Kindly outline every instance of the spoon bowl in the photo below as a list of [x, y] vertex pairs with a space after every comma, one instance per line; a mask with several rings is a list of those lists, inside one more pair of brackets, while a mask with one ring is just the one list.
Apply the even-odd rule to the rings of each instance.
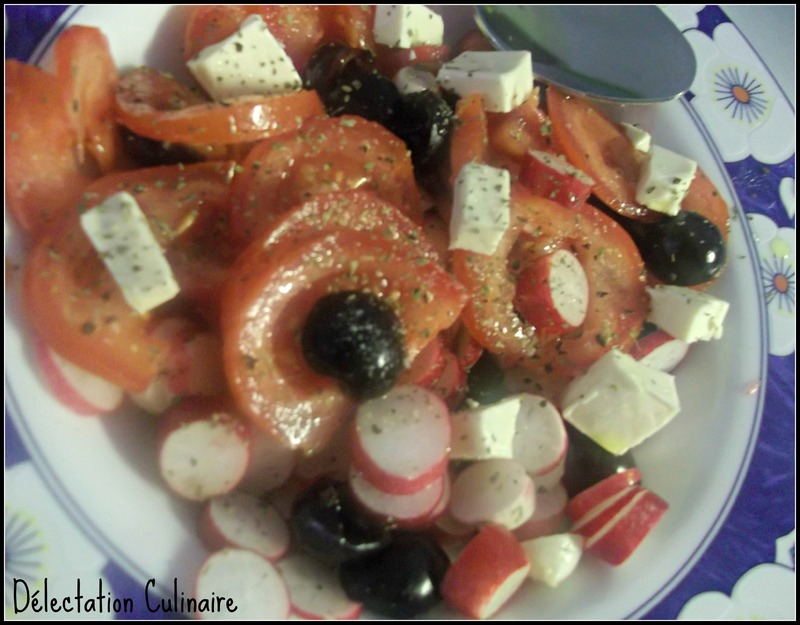
[[649, 6], [500, 5], [476, 7], [475, 22], [498, 50], [527, 50], [531, 52], [535, 77], [574, 94], [617, 103], [655, 103], [678, 98], [690, 88], [696, 72], [696, 61], [691, 47], [678, 29], [658, 7]]

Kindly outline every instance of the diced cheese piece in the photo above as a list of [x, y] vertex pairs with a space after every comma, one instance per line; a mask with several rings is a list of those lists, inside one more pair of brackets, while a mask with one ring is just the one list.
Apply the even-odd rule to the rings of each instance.
[[271, 95], [297, 91], [302, 88], [302, 80], [282, 45], [272, 34], [261, 16], [253, 14], [244, 20], [237, 31], [226, 39], [205, 48], [186, 64], [200, 84], [212, 98], [219, 101], [249, 95]]
[[478, 92], [482, 96], [485, 109], [490, 112], [509, 112], [524, 102], [533, 90], [533, 80], [532, 59], [529, 51], [467, 51], [442, 66], [437, 76], [438, 83], [445, 89], [453, 90], [461, 97]]
[[595, 181], [583, 171], [569, 163], [564, 156], [554, 154], [539, 150], [530, 149], [528, 153], [530, 157], [535, 159], [552, 169], [555, 173], [563, 175], [565, 177], [574, 177], [579, 181], [591, 187], [595, 185]]
[[444, 35], [444, 23], [443, 18], [423, 5], [377, 5], [375, 11], [373, 31], [376, 43], [385, 45], [394, 48], [410, 48], [422, 45], [442, 45]]
[[686, 287], [670, 285], [660, 285], [647, 289], [651, 299], [651, 308], [648, 320], [672, 336], [687, 343], [717, 339], [722, 338], [724, 321], [729, 308], [729, 303], [712, 295]]
[[670, 374], [658, 371], [638, 362], [631, 356], [614, 349], [603, 356], [582, 376], [571, 382], [565, 392], [562, 401], [562, 414], [565, 419], [612, 454], [622, 454], [639, 444], [665, 426], [681, 410], [674, 377]]
[[696, 173], [697, 162], [657, 145], [652, 145], [650, 152], [650, 156], [642, 165], [637, 186], [636, 200], [652, 210], [672, 216], [677, 215], [680, 210], [680, 206]]
[[147, 219], [133, 196], [125, 192], [119, 192], [80, 216], [82, 227], [120, 288], [128, 304], [142, 315], [176, 296], [180, 290], [169, 265], [151, 230]]
[[400, 69], [393, 78], [394, 83], [401, 95], [406, 95], [412, 93], [426, 91], [438, 91], [438, 86], [435, 76], [431, 73], [411, 66], [407, 66]]
[[635, 149], [640, 152], [647, 153], [650, 151], [652, 138], [650, 133], [638, 126], [628, 123], [623, 122], [621, 124], [627, 136], [631, 141]]
[[513, 444], [517, 418], [521, 405], [521, 396], [513, 396], [492, 404], [468, 409], [454, 414], [451, 419], [452, 432], [450, 458], [455, 459], [475, 460], [493, 458], [513, 458]]
[[476, 163], [467, 163], [459, 172], [455, 182], [453, 201], [453, 208], [450, 225], [450, 249], [460, 249], [488, 255], [493, 254], [510, 224], [510, 175], [507, 170]]

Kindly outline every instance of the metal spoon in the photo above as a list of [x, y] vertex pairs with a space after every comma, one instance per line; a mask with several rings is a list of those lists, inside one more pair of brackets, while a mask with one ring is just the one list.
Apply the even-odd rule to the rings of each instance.
[[691, 47], [676, 27], [658, 7], [635, 5], [621, 6], [529, 5], [521, 6], [476, 6], [475, 22], [498, 50], [529, 50], [532, 54], [535, 77], [572, 93], [608, 101], [623, 103], [653, 103], [675, 99], [687, 91], [693, 82], [696, 70], [696, 61]]

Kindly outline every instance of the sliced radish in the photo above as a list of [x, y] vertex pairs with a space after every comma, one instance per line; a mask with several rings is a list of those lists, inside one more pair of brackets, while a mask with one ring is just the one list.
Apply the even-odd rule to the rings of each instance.
[[672, 371], [684, 358], [688, 352], [689, 344], [673, 337], [659, 328], [639, 336], [629, 353], [638, 361], [650, 367], [666, 372]]
[[452, 437], [450, 459], [475, 460], [494, 458], [512, 458], [515, 441], [518, 415], [521, 407], [521, 400], [519, 396], [513, 396], [495, 403], [466, 409], [453, 414], [451, 418], [452, 428]]
[[349, 473], [350, 463], [350, 429], [342, 426], [331, 438], [323, 448], [308, 456], [299, 456], [293, 475], [308, 484], [322, 477], [329, 477], [346, 480]]
[[36, 339], [34, 347], [37, 360], [48, 386], [59, 401], [79, 415], [92, 416], [111, 412], [120, 406], [124, 397], [124, 391], [119, 387], [71, 363], [49, 348], [43, 341]]
[[660, 497], [648, 489], [640, 487], [634, 487], [637, 491], [635, 496], [622, 508], [601, 528], [589, 535], [582, 533], [586, 537], [585, 550], [615, 566], [623, 563], [631, 555], [660, 520], [668, 508], [668, 504]]
[[399, 526], [410, 527], [422, 526], [430, 520], [433, 512], [444, 493], [445, 476], [441, 476], [435, 479], [429, 484], [417, 492], [405, 494], [388, 493], [379, 489], [368, 481], [362, 473], [354, 469], [350, 473], [349, 483], [354, 496], [358, 502], [367, 512]]
[[641, 480], [641, 472], [636, 468], [630, 468], [607, 477], [572, 497], [568, 503], [566, 511], [568, 517], [574, 523], [594, 508], [609, 498], [634, 485], [638, 484]]
[[584, 269], [575, 255], [565, 250], [558, 250], [550, 254], [538, 258], [517, 277], [514, 305], [521, 316], [541, 334], [562, 334], [583, 324], [588, 309], [589, 295], [588, 281]]
[[561, 484], [545, 489], [540, 487], [537, 483], [535, 508], [534, 512], [530, 519], [512, 532], [518, 540], [528, 540], [557, 533], [560, 531], [565, 518], [565, 511], [568, 500], [566, 489]]
[[302, 618], [317, 620], [326, 620], [330, 619], [343, 620], [357, 619], [362, 611], [362, 604], [347, 597], [341, 586], [336, 570], [325, 566], [318, 561], [304, 554], [291, 554], [276, 564], [286, 583], [293, 612]]
[[468, 467], [455, 478], [452, 488], [450, 510], [455, 519], [463, 523], [472, 524], [493, 523], [512, 529], [520, 526], [533, 515], [535, 504], [535, 492], [533, 482], [520, 463], [507, 459], [489, 459], [478, 461]]
[[445, 365], [445, 354], [446, 350], [443, 342], [441, 338], [437, 337], [426, 345], [415, 358], [409, 367], [402, 372], [399, 377], [397, 383], [401, 385], [407, 385], [412, 384], [426, 387], [430, 387], [440, 377]]
[[281, 558], [287, 552], [290, 540], [288, 525], [275, 508], [257, 497], [243, 493], [236, 492], [211, 499], [205, 506], [201, 515], [199, 525], [199, 535], [210, 552], [227, 547], [234, 547], [252, 550], [274, 562]]
[[204, 563], [198, 573], [195, 585], [195, 596], [200, 602], [203, 598], [222, 597], [230, 599], [237, 611], [205, 612], [197, 614], [199, 618], [250, 620], [284, 620], [290, 616], [290, 603], [287, 588], [282, 576], [273, 564], [253, 551], [229, 548], [213, 553]]
[[553, 468], [543, 472], [539, 472], [532, 476], [537, 487], [537, 488], [550, 489], [562, 484], [562, 479], [565, 473], [566, 457], [565, 457]]
[[366, 479], [381, 490], [388, 493], [403, 494], [413, 493], [441, 477], [446, 467], [451, 431], [449, 411], [442, 401], [432, 392], [418, 386], [397, 386], [384, 396], [362, 403], [357, 412], [354, 423], [351, 449], [353, 465], [363, 472]]
[[527, 394], [520, 394], [521, 404], [517, 418], [513, 449], [513, 458], [524, 466], [526, 471], [533, 476], [545, 474], [555, 469], [566, 456], [568, 441], [566, 430], [560, 413], [553, 404], [542, 396]]
[[487, 525], [469, 542], [449, 568], [442, 583], [442, 595], [447, 603], [457, 611], [473, 619], [486, 619], [495, 614], [512, 596], [520, 587], [528, 576], [530, 563], [524, 550], [509, 531], [496, 525]]
[[257, 495], [262, 495], [281, 486], [289, 479], [295, 466], [296, 452], [266, 432], [256, 428], [252, 432], [252, 450], [250, 462], [246, 472], [236, 490]]
[[529, 150], [524, 157], [520, 172], [520, 181], [537, 195], [547, 198], [569, 208], [574, 208], [584, 203], [589, 197], [595, 183], [593, 179], [558, 156], [551, 153], [535, 150]]
[[276, 509], [283, 519], [289, 521], [295, 501], [309, 488], [309, 484], [303, 481], [291, 479], [278, 488], [271, 491], [265, 496], [267, 501]]
[[250, 462], [251, 450], [251, 431], [247, 423], [225, 401], [218, 398], [188, 398], [171, 409], [163, 416], [159, 433], [158, 454], [159, 469], [164, 480], [174, 492], [188, 499], [201, 501], [225, 494], [234, 489], [242, 478]]
[[556, 587], [573, 573], [579, 562], [583, 551], [584, 538], [579, 535], [568, 533], [545, 536], [521, 542], [521, 546], [525, 551], [531, 564], [529, 575], [532, 579], [543, 582], [551, 587]]

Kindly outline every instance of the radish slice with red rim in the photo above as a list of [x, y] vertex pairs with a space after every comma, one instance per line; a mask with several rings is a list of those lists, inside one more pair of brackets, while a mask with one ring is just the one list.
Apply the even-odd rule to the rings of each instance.
[[349, 598], [342, 589], [336, 569], [327, 567], [318, 561], [304, 554], [293, 554], [282, 559], [277, 566], [286, 583], [293, 612], [304, 619], [321, 620], [333, 619], [338, 620], [350, 620], [358, 618], [362, 610], [362, 604]]

